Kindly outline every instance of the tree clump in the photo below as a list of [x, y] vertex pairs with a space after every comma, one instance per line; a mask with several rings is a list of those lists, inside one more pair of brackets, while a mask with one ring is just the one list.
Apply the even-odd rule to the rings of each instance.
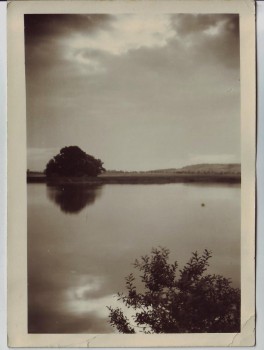
[[126, 279], [126, 285], [127, 293], [118, 293], [118, 300], [122, 301], [125, 306], [135, 311], [130, 321], [124, 314], [121, 308], [108, 307], [109, 311], [110, 324], [121, 333], [136, 333], [136, 331], [147, 333], [227, 333], [240, 332], [240, 290], [231, 287], [231, 281], [223, 276], [206, 274], [205, 273], [209, 265], [208, 261], [213, 255], [206, 249], [201, 256], [195, 251], [191, 258], [181, 271], [175, 261], [172, 265], [168, 261], [170, 250], [163, 248], [153, 249], [150, 256], [145, 256], [135, 261], [134, 266], [140, 273], [140, 277], [144, 292], [139, 292], [135, 284], [136, 277], [131, 273]]
[[58, 176], [79, 177], [84, 176], [88, 176], [95, 177], [105, 171], [103, 167], [103, 162], [99, 159], [97, 159], [81, 150], [78, 146], [69, 146], [61, 149], [59, 154], [58, 154], [53, 158], [49, 161], [44, 172], [47, 177]]

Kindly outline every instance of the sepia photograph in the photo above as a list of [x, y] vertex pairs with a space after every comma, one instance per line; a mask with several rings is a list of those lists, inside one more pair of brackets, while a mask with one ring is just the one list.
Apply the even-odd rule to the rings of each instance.
[[[158, 11], [107, 10], [89, 10], [66, 12], [22, 11], [24, 62], [25, 152], [23, 180], [25, 184], [25, 262], [24, 269], [26, 302], [24, 306], [25, 332], [29, 335], [51, 335], [90, 334], [115, 336], [120, 335], [191, 334], [241, 334], [246, 323], [242, 317], [250, 293], [243, 293], [243, 259], [248, 253], [250, 277], [248, 283], [254, 285], [252, 269], [254, 238], [254, 200], [249, 195], [248, 230], [241, 229], [246, 225], [242, 214], [243, 186], [254, 187], [254, 169], [248, 170], [244, 149], [245, 127], [242, 116], [242, 71], [241, 55], [243, 51], [241, 15], [238, 11]], [[248, 148], [253, 165], [254, 137]], [[245, 251], [242, 231], [246, 233], [250, 242]], [[253, 174], [249, 183], [246, 177]]]

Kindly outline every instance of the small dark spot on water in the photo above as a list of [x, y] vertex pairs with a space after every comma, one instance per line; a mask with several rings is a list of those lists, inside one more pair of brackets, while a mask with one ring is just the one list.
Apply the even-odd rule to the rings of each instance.
[[200, 204], [202, 205], [200, 206], [205, 207], [205, 204], [203, 203]]

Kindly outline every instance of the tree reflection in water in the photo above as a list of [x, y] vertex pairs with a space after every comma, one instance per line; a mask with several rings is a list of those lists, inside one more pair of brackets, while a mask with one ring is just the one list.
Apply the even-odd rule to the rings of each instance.
[[47, 197], [59, 206], [62, 212], [69, 214], [77, 214], [83, 210], [87, 206], [94, 203], [97, 197], [100, 196], [101, 192], [102, 185], [82, 185], [66, 184], [68, 185], [52, 186], [47, 185]]

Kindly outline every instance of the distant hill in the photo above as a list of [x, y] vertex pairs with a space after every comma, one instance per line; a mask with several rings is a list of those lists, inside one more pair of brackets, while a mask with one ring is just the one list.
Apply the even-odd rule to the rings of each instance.
[[186, 166], [178, 170], [185, 172], [198, 173], [202, 172], [207, 173], [205, 172], [220, 173], [241, 173], [241, 164], [235, 164], [201, 164]]
[[180, 168], [175, 168], [161, 169], [146, 171], [128, 171], [108, 170], [104, 175], [114, 175], [131, 174], [129, 175], [138, 174], [180, 174], [184, 173], [193, 174], [241, 174], [241, 164], [197, 164], [195, 165], [191, 165]]

